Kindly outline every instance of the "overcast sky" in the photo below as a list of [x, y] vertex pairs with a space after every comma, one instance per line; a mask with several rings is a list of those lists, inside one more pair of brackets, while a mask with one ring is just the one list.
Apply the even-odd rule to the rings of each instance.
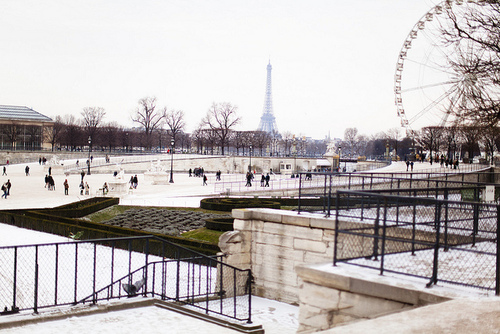
[[131, 117], [139, 99], [146, 96], [157, 96], [159, 106], [185, 111], [188, 133], [194, 130], [213, 102], [229, 102], [237, 106], [242, 120], [240, 130], [256, 130], [263, 110], [267, 63], [271, 60], [273, 105], [279, 131], [286, 131], [319, 139], [327, 136], [342, 137], [346, 127], [357, 127], [361, 133], [370, 135], [400, 125], [394, 104], [393, 81], [396, 62], [401, 46], [413, 26], [438, 0], [264, 0], [260, 1], [220, 0], [140, 0], [89, 0], [81, 1], [59, 0], [0, 0], [0, 104], [28, 106], [48, 116], [72, 114], [80, 118], [83, 107], [96, 106], [106, 108], [105, 122], [115, 121], [124, 126], [132, 126]]

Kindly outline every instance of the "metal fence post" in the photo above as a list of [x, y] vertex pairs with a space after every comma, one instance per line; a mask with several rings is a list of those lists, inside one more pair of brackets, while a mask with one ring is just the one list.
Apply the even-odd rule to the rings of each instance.
[[436, 237], [435, 241], [434, 248], [433, 267], [432, 276], [429, 282], [429, 283], [425, 286], [429, 288], [432, 284], [437, 284], [438, 280], [438, 261], [439, 251], [440, 229], [440, 223], [439, 219], [441, 214], [441, 203], [438, 202], [437, 201], [435, 211], [436, 209], [435, 218]]
[[380, 212], [380, 197], [378, 197], [377, 200], [377, 205], [376, 216], [374, 225], [373, 246], [373, 251], [372, 258], [373, 256], [376, 261], [378, 257], [378, 247], [379, 227], [379, 222], [380, 216], [379, 218]]
[[13, 276], [13, 303], [12, 306], [14, 310], [16, 307], [16, 302], [17, 284], [17, 251], [18, 247], [16, 246], [14, 249], [14, 266], [13, 271], [14, 269]]
[[381, 255], [380, 271], [380, 275], [383, 275], [384, 269], [385, 248], [386, 234], [386, 228], [387, 204], [387, 198], [384, 198], [384, 214], [383, 219], [382, 236]]
[[35, 246], [35, 264], [34, 283], [34, 313], [38, 313], [38, 301], [39, 273], [38, 254], [38, 246], [39, 245]]
[[302, 177], [302, 173], [300, 173], [299, 176], [299, 186], [298, 203], [298, 207], [297, 214], [300, 214], [301, 210], [301, 199]]
[[337, 260], [338, 238], [339, 220], [338, 222], [339, 212], [339, 197], [340, 195], [338, 191], [337, 190], [336, 197], [336, 215], [335, 224], [334, 231], [335, 229], [334, 240], [334, 247], [333, 252], [334, 250], [333, 259], [333, 264], [335, 267]]
[[499, 240], [500, 236], [500, 207], [498, 204], [496, 207], [497, 211], [496, 240], [496, 265], [495, 286], [495, 295], [499, 296], [500, 294], [500, 244]]

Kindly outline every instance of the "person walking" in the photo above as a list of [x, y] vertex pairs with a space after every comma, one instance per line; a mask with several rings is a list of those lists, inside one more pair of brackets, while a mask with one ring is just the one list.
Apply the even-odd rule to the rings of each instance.
[[26, 166], [25, 168], [25, 172], [26, 176], [29, 176], [30, 175], [29, 172], [30, 169], [29, 166]]
[[7, 190], [7, 194], [8, 196], [10, 195], [10, 191], [11, 185], [10, 179], [8, 179], [7, 183], [6, 181]]
[[80, 190], [80, 195], [83, 195], [84, 189], [85, 188], [83, 180], [82, 180], [79, 186]]
[[66, 178], [63, 184], [64, 186], [64, 191], [65, 195], [68, 195], [69, 193], [69, 184], [67, 179]]
[[6, 170], [6, 166], [3, 166], [3, 172], [2, 176], [5, 175], [7, 175]]
[[85, 172], [82, 168], [81, 174], [80, 172], [81, 176], [81, 180], [82, 182], [85, 176]]
[[203, 186], [207, 185], [207, 176], [205, 175], [203, 175]]
[[134, 175], [133, 180], [133, 188], [136, 189], [138, 185], [138, 179], [137, 175]]
[[265, 178], [265, 187], [269, 187], [270, 176], [268, 172]]
[[2, 189], [3, 193], [1, 197], [7, 199], [7, 186], [6, 184], [2, 184], [1, 191]]

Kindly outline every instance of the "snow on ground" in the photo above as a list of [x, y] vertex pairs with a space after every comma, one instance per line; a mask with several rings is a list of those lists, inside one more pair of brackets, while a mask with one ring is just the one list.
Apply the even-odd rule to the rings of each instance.
[[[170, 333], [184, 333], [192, 329], [207, 333], [228, 333], [234, 331], [229, 330], [223, 331], [220, 326], [207, 324], [173, 312], [155, 307], [145, 307], [138, 309], [121, 311], [82, 317], [72, 317], [68, 319], [2, 330], [2, 333], [30, 333], [35, 330], [39, 333], [52, 333], [56, 332], [79, 333], [86, 331], [97, 333], [108, 333], [114, 331], [122, 333], [134, 333], [147, 331], [151, 333], [164, 332], [167, 327]], [[80, 195], [78, 187], [81, 178], [79, 174], [71, 175], [54, 175], [56, 191], [48, 191], [44, 186], [44, 178], [47, 168], [37, 163], [7, 166], [7, 176], [0, 177], [0, 182], [6, 182], [9, 178], [12, 184], [11, 196], [0, 200], [0, 209], [39, 208], [52, 207], [81, 200], [90, 196]], [[133, 193], [124, 195], [119, 203], [127, 205], [154, 205], [188, 207], [199, 207], [200, 199], [214, 194], [214, 185], [210, 184], [216, 177], [209, 177], [209, 186], [203, 187], [201, 179], [183, 174], [174, 174], [175, 183], [166, 185], [152, 185], [145, 181], [143, 174], [138, 174], [139, 186]], [[252, 319], [254, 324], [262, 324], [267, 333], [294, 333], [298, 326], [298, 307], [257, 297], [252, 297]], [[72, 241], [68, 238], [24, 229], [0, 223], [0, 246], [26, 245]], [[97, 190], [103, 183], [113, 179], [112, 175], [95, 173], [84, 177], [84, 181], [89, 183], [91, 189], [90, 194], [95, 195]], [[65, 196], [62, 184], [67, 177], [70, 184], [69, 196]], [[24, 170], [26, 165], [30, 165], [30, 175], [26, 177]], [[125, 175], [124, 179], [129, 179], [131, 175]], [[0, 321], [8, 319], [1, 317]]]
[[[184, 333], [191, 330], [197, 330], [204, 333], [226, 333], [220, 326], [213, 327], [204, 322], [199, 322], [189, 317], [154, 307], [145, 307], [138, 309], [126, 310], [82, 317], [72, 317], [67, 319], [8, 329], [3, 329], [1, 333], [52, 333], [56, 332], [75, 333], [87, 332], [96, 333], [107, 333], [111, 332], [128, 333], [146, 332], [155, 333], [168, 331], [170, 333]], [[80, 174], [54, 175], [57, 190], [49, 191], [43, 186], [47, 167], [36, 163], [13, 165], [7, 166], [7, 176], [0, 176], [0, 182], [5, 183], [9, 178], [12, 184], [11, 195], [6, 199], [0, 199], [0, 208], [5, 209], [34, 208], [52, 207], [81, 200], [89, 197], [79, 193]], [[204, 187], [200, 178], [190, 177], [185, 173], [174, 173], [175, 182], [167, 185], [152, 185], [144, 180], [144, 175], [139, 174], [139, 187], [131, 193], [122, 196], [120, 203], [128, 205], [157, 205], [187, 207], [198, 207], [201, 198], [216, 194], [214, 185], [215, 179], [214, 175], [209, 176], [209, 185]], [[253, 296], [252, 301], [253, 324], [262, 324], [267, 333], [294, 333], [298, 326], [298, 307]], [[67, 238], [0, 224], [0, 246], [5, 246], [60, 242], [68, 242]], [[114, 179], [111, 174], [94, 174], [85, 176], [84, 181], [89, 183], [91, 196], [96, 194], [98, 190], [104, 183]], [[407, 170], [404, 162], [397, 162], [381, 170], [388, 172], [399, 172]], [[427, 163], [416, 163], [413, 171], [422, 171], [441, 167], [435, 164], [431, 166]], [[70, 183], [69, 195], [65, 197], [62, 184], [66, 178]], [[26, 177], [24, 170], [27, 164], [30, 168], [30, 175]], [[6, 321], [13, 316], [1, 317], [0, 321]], [[125, 175], [124, 180], [130, 179], [130, 175]]]

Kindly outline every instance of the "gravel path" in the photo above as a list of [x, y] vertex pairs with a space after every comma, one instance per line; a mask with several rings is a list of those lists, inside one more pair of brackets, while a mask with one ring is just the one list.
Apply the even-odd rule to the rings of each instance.
[[231, 218], [231, 214], [212, 214], [194, 211], [174, 210], [147, 208], [142, 209], [130, 209], [119, 215], [109, 220], [100, 223], [109, 225], [122, 227], [163, 234], [167, 235], [178, 236], [182, 233], [188, 231], [204, 227], [206, 219], [215, 218]]

